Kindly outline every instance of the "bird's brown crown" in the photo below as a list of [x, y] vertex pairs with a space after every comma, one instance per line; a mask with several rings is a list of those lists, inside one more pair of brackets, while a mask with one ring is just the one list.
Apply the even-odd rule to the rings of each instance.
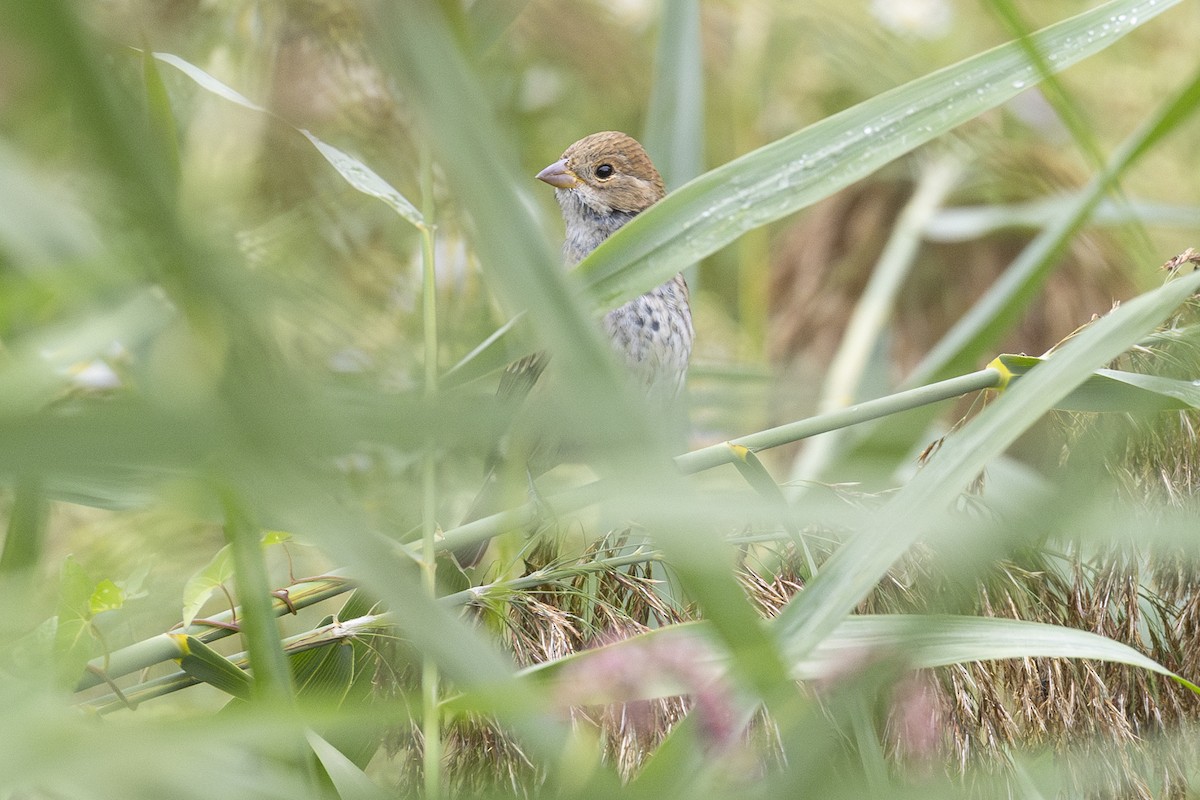
[[604, 131], [587, 136], [568, 147], [559, 163], [565, 171], [579, 183], [569, 188], [580, 190], [592, 200], [597, 200], [610, 209], [627, 212], [640, 212], [664, 196], [665, 190], [662, 179], [642, 145], [626, 134], [615, 131]]

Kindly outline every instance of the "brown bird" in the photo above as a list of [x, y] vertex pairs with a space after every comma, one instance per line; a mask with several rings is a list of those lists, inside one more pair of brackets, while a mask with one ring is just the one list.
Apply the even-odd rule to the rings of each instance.
[[[589, 135], [568, 147], [560, 159], [539, 172], [535, 178], [553, 186], [567, 228], [563, 250], [566, 266], [574, 266], [624, 224], [666, 195], [663, 181], [643, 147], [633, 138], [621, 132], [609, 131]], [[665, 409], [676, 399], [684, 383], [694, 336], [687, 283], [679, 273], [665, 283], [607, 313], [602, 324], [614, 350], [628, 368], [633, 379], [653, 403]], [[545, 353], [536, 353], [508, 367], [498, 393], [509, 401], [525, 396], [548, 362]], [[499, 481], [495, 467], [463, 522], [472, 521], [499, 510]], [[531, 451], [527, 469], [532, 478], [553, 466], [558, 447], [539, 447], [536, 457]], [[454, 551], [463, 566], [477, 564], [488, 542]]]

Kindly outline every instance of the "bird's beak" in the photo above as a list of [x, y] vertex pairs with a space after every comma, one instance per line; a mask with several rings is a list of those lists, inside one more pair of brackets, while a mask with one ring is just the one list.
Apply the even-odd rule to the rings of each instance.
[[536, 176], [537, 179], [557, 188], [564, 189], [571, 189], [580, 183], [579, 179], [567, 166], [566, 159], [561, 159], [541, 170]]

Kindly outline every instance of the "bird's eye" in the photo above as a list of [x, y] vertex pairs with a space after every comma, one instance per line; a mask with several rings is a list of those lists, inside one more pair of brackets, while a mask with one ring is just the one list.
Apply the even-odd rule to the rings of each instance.
[[611, 178], [616, 170], [609, 164], [602, 164], [595, 169], [595, 176], [600, 179], [605, 180]]

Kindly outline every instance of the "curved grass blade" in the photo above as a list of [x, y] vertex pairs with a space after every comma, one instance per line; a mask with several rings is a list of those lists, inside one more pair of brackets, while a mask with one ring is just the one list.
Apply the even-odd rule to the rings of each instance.
[[926, 532], [931, 510], [946, 509], [990, 460], [1004, 451], [1018, 436], [1102, 365], [1116, 357], [1200, 289], [1200, 273], [1193, 273], [1127, 302], [1067, 342], [1051, 361], [1019, 382], [955, 435], [948, 438], [931, 461], [823, 565], [821, 573], [781, 613], [775, 625], [788, 652], [800, 659], [813, 650], [844, 619], [883, 576], [892, 563]]
[[[578, 266], [579, 273], [603, 307], [610, 307], [644, 291], [751, 230], [807, 206], [1017, 94], [1037, 82], [1040, 74], [1019, 42], [1010, 42], [873, 98], [713, 170], [677, 190], [619, 230]], [[1172, 6], [1178, 0], [1115, 0], [1031, 35], [1028, 40], [1059, 71], [1099, 51]]]
[[[404, 219], [419, 229], [424, 228], [424, 219], [415, 206], [362, 161], [323, 141], [307, 130], [293, 126], [295, 130], [306, 138], [350, 185], [358, 191], [381, 200]], [[269, 115], [290, 125], [276, 114], [246, 97], [204, 70], [173, 54], [157, 52], [152, 57], [176, 68], [207, 91], [245, 108]]]
[[160, 61], [174, 67], [206, 90], [226, 100], [251, 110], [269, 114], [271, 113], [268, 109], [254, 102], [216, 78], [204, 70], [179, 57], [169, 53], [155, 52], [152, 56]]
[[[1194, 692], [1200, 693], [1196, 684], [1123, 643], [1095, 633], [1052, 624], [1005, 618], [944, 615], [896, 615], [855, 615], [846, 618], [808, 657], [791, 662], [792, 677], [799, 680], [816, 680], [845, 669], [847, 664], [872, 658], [873, 654], [897, 658], [909, 669], [924, 669], [971, 662], [1031, 658], [1089, 659], [1126, 664], [1168, 677]], [[521, 679], [540, 683], [572, 679], [594, 659], [609, 664], [642, 658], [648, 649], [708, 654], [697, 661], [702, 671], [714, 674], [725, 670], [725, 659], [707, 644], [713, 634], [708, 623], [696, 622], [650, 631], [610, 645], [576, 653], [522, 670]], [[694, 688], [670, 673], [655, 671], [643, 680], [573, 688], [572, 701], [595, 705], [661, 698], [687, 693]]]
[[1033, 240], [980, 300], [955, 324], [905, 380], [905, 385], [918, 385], [964, 368], [993, 346], [1001, 334], [1023, 315], [1028, 302], [1055, 265], [1057, 256], [1070, 238], [1086, 220], [1107, 189], [1142, 155], [1200, 107], [1200, 70], [1188, 82], [1146, 125], [1127, 139], [1113, 156], [1104, 170], [1096, 174], [1084, 189], [1072, 198], [1057, 217]]
[[352, 187], [362, 193], [379, 199], [395, 211], [403, 218], [419, 229], [425, 229], [424, 217], [419, 210], [393, 187], [361, 161], [351, 156], [339, 149], [321, 140], [305, 129], [297, 129], [306, 138]]
[[337, 748], [315, 732], [309, 731], [306, 735], [309, 744], [341, 800], [386, 800], [394, 795], [384, 791], [378, 786], [355, 764]]

